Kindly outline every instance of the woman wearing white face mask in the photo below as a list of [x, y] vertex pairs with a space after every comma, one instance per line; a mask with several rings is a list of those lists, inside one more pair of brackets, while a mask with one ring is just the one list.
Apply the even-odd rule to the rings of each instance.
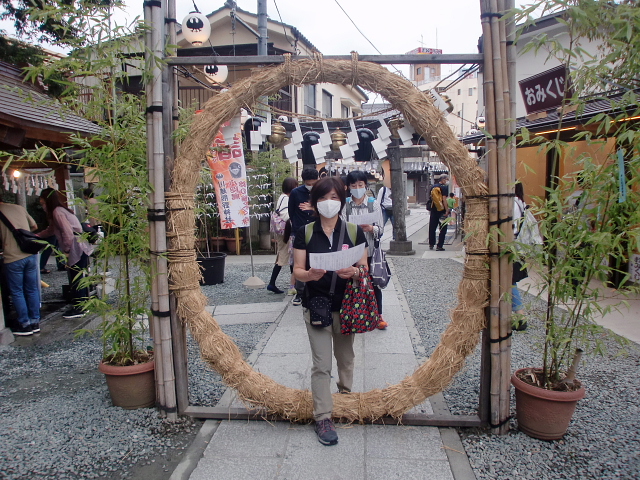
[[[352, 171], [347, 176], [347, 183], [351, 195], [347, 200], [346, 205], [342, 213], [342, 218], [353, 223], [360, 223], [353, 220], [353, 215], [372, 215], [375, 219], [369, 224], [360, 224], [365, 234], [368, 246], [368, 264], [370, 267], [374, 246], [374, 241], [380, 239], [383, 234], [383, 219], [380, 204], [374, 197], [366, 196], [367, 178], [365, 173], [361, 171]], [[382, 290], [374, 284], [374, 289], [378, 306], [378, 311], [380, 315], [380, 321], [377, 328], [384, 329], [389, 325], [382, 318]]]
[[[353, 347], [354, 335], [341, 335], [339, 312], [347, 283], [350, 279], [359, 277], [358, 265], [367, 266], [366, 249], [359, 261], [354, 265], [332, 272], [310, 268], [309, 254], [334, 252], [367, 243], [361, 227], [350, 226], [339, 216], [346, 202], [346, 196], [343, 182], [335, 177], [326, 177], [319, 180], [311, 190], [310, 203], [319, 216], [316, 221], [299, 229], [294, 239], [294, 276], [299, 280], [306, 283], [302, 301], [304, 317], [312, 353], [313, 365], [311, 375], [311, 386], [318, 439], [323, 445], [334, 445], [339, 441], [331, 418], [333, 406], [331, 387], [332, 349], [338, 365], [338, 392], [349, 393], [352, 387], [353, 379], [354, 352]], [[308, 305], [310, 299], [321, 296], [331, 298], [332, 325], [325, 327], [311, 326]], [[335, 286], [333, 296], [330, 293], [335, 272]], [[343, 233], [341, 242], [341, 229]]]

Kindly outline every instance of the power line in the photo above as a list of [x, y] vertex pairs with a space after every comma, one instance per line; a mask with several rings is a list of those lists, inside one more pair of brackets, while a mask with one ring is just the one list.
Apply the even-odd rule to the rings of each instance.
[[277, 0], [273, 0], [275, 6], [282, 25], [284, 35], [286, 39], [289, 43], [292, 48], [296, 49], [296, 44], [292, 43], [287, 34], [286, 31], [282, 17], [280, 13], [278, 5], [276, 1]]
[[[367, 36], [363, 33], [337, 0], [335, 0], [336, 3], [345, 15], [351, 22], [357, 30], [369, 43], [375, 50], [378, 54], [382, 55], [381, 51], [371, 42]], [[400, 76], [408, 80], [404, 74], [394, 65], [392, 65], [393, 67]]]
[[359, 28], [340, 4], [337, 0], [335, 0], [336, 3], [346, 16], [351, 22], [358, 31], [381, 56], [383, 54], [375, 46]]

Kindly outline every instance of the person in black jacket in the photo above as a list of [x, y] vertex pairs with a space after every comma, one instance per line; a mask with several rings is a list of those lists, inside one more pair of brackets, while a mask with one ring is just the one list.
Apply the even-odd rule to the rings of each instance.
[[[318, 180], [319, 174], [315, 168], [309, 168], [303, 170], [301, 174], [303, 185], [292, 190], [289, 198], [288, 211], [291, 224], [291, 244], [293, 245], [295, 240], [295, 236], [301, 227], [313, 221], [315, 213], [313, 208], [310, 203], [310, 193], [312, 188]], [[304, 283], [296, 279], [296, 294], [292, 302], [293, 305], [300, 305], [302, 301], [301, 297], [304, 287]]]

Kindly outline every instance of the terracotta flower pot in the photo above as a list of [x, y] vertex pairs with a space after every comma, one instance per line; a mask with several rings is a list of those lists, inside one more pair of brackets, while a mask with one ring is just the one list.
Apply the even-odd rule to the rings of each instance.
[[585, 396], [585, 389], [581, 386], [578, 390], [566, 392], [548, 390], [531, 385], [517, 378], [518, 373], [528, 369], [519, 369], [511, 376], [511, 382], [515, 389], [516, 397], [516, 417], [518, 421], [518, 428], [529, 436], [543, 440], [555, 440], [560, 439], [564, 436], [576, 407], [577, 402]]
[[[234, 238], [225, 238], [227, 248], [230, 253], [235, 253], [237, 252], [236, 243], [236, 239]], [[242, 244], [243, 239], [241, 236], [240, 241]]]
[[113, 405], [121, 407], [125, 409], [133, 409], [150, 407], [154, 406], [156, 398], [154, 371], [155, 364], [154, 361], [144, 363], [130, 366], [114, 366], [101, 362], [99, 366], [99, 371], [105, 374], [106, 379]]
[[222, 237], [210, 237], [210, 247], [212, 251], [216, 251], [217, 252], [225, 248], [226, 244], [225, 239]]

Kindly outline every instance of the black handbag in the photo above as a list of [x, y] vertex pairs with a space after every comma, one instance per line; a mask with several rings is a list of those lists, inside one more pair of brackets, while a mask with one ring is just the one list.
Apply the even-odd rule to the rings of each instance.
[[39, 253], [48, 243], [32, 232], [24, 229], [17, 229], [13, 226], [2, 212], [0, 212], [0, 219], [12, 233], [16, 241], [18, 246], [23, 253], [31, 254], [31, 255]]
[[[310, 316], [310, 325], [317, 328], [324, 328], [332, 325], [333, 321], [331, 308], [332, 300], [334, 294], [337, 277], [337, 273], [333, 272], [332, 280], [330, 290], [328, 296], [317, 296], [309, 298], [307, 302], [307, 306]], [[340, 235], [338, 245], [342, 245], [344, 239], [345, 227], [346, 222], [343, 221], [341, 227]]]
[[526, 268], [524, 267], [522, 263], [518, 261], [514, 261], [512, 264], [513, 268], [512, 279], [512, 285], [514, 285], [520, 281], [528, 277], [528, 273]]

